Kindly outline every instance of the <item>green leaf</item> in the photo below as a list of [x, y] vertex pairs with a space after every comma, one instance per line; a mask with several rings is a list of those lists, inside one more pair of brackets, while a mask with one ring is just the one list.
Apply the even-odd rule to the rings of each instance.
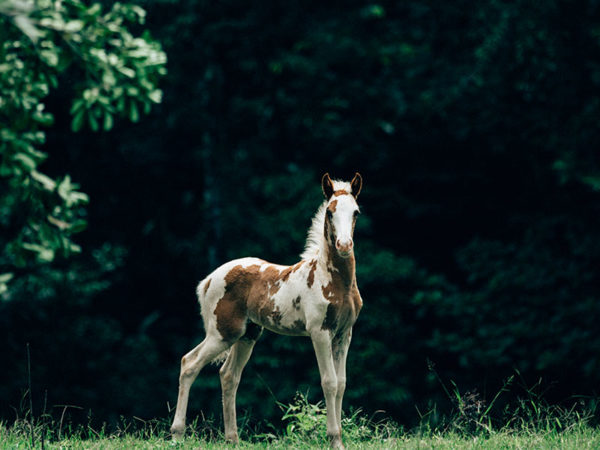
[[84, 23], [80, 20], [73, 20], [64, 25], [64, 31], [72, 33], [80, 31], [83, 27]]
[[120, 112], [124, 114], [125, 112], [126, 104], [126, 100], [125, 96], [121, 95], [118, 99], [117, 104], [117, 110]]
[[162, 99], [162, 91], [159, 89], [157, 89], [150, 92], [149, 91], [148, 97], [155, 103], [161, 103]]
[[127, 77], [130, 78], [134, 78], [136, 74], [136, 72], [132, 69], [128, 67], [123, 66], [121, 67], [117, 67], [117, 70]]
[[131, 100], [130, 102], [129, 117], [131, 121], [135, 123], [139, 121], [139, 113], [137, 105], [135, 101]]
[[72, 114], [76, 113], [78, 111], [84, 106], [85, 103], [81, 98], [74, 100], [71, 107], [70, 112]]
[[68, 196], [70, 192], [72, 189], [71, 180], [69, 175], [66, 175], [63, 179], [59, 184], [57, 190], [57, 191], [61, 198], [65, 199], [63, 200], [68, 200]]
[[59, 59], [58, 55], [55, 50], [47, 49], [48, 50], [44, 50], [40, 51], [40, 59], [41, 59], [47, 64], [51, 67], [54, 67], [58, 65]]
[[88, 113], [88, 120], [90, 127], [94, 132], [98, 131], [99, 127], [98, 121], [97, 120], [92, 110], [89, 110]]
[[50, 262], [54, 259], [55, 255], [55, 251], [52, 249], [44, 247], [42, 245], [27, 243], [22, 243], [22, 247], [27, 250], [36, 253], [37, 259], [43, 262]]
[[29, 171], [33, 171], [36, 167], [37, 165], [33, 158], [23, 153], [17, 153], [13, 158], [21, 162], [23, 167]]
[[101, 6], [99, 3], [95, 3], [86, 11], [86, 15], [93, 16], [98, 16], [101, 12]]
[[47, 76], [48, 82], [53, 89], [56, 89], [58, 86], [58, 79], [56, 75], [54, 74], [50, 74]]
[[69, 198], [68, 198], [71, 205], [80, 204], [85, 204], [89, 203], [89, 196], [86, 194], [82, 192], [76, 191], [71, 191], [69, 194]]
[[87, 227], [87, 221], [86, 221], [82, 219], [74, 222], [71, 226], [69, 230], [73, 233], [78, 233], [86, 229]]
[[0, 284], [3, 283], [8, 283], [14, 276], [14, 274], [12, 273], [2, 273], [4, 274], [0, 274]]
[[72, 131], [75, 132], [79, 131], [82, 127], [85, 114], [86, 110], [84, 109], [79, 109], [77, 113], [75, 115], [72, 121], [71, 126]]
[[11, 273], [3, 273], [5, 274], [0, 274], [0, 294], [2, 294], [5, 292], [7, 292], [8, 288], [7, 284], [11, 281], [14, 275]]
[[35, 170], [33, 170], [30, 175], [35, 180], [41, 184], [45, 189], [49, 191], [53, 191], [54, 190], [56, 186], [56, 182], [46, 175], [39, 172]]
[[596, 191], [600, 191], [600, 177], [598, 176], [583, 176], [579, 178], [583, 183], [587, 185]]
[[113, 118], [111, 113], [107, 111], [105, 111], [104, 114], [104, 118], [103, 127], [105, 131], [108, 131], [112, 129], [113, 125]]

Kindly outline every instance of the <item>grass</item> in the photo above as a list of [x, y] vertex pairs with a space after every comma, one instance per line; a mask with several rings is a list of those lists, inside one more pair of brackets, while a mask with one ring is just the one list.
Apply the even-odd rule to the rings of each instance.
[[[454, 383], [449, 388], [431, 367], [452, 405], [452, 412], [445, 416], [438, 414], [435, 407], [420, 416], [420, 426], [408, 431], [389, 420], [369, 417], [361, 410], [347, 411], [342, 420], [343, 440], [348, 449], [471, 449], [571, 449], [600, 448], [600, 427], [592, 425], [598, 422], [598, 399], [576, 399], [570, 408], [548, 404], [544, 401], [540, 383], [528, 389], [523, 382], [521, 395], [512, 394], [513, 401], [500, 405], [499, 399], [514, 387], [515, 376], [509, 378], [488, 404], [475, 392], [461, 393]], [[21, 449], [31, 448], [54, 449], [201, 449], [286, 449], [327, 448], [326, 429], [326, 411], [322, 402], [311, 404], [303, 394], [297, 394], [291, 404], [279, 404], [283, 414], [284, 430], [268, 425], [259, 431], [251, 429], [245, 417], [240, 420], [240, 445], [232, 445], [224, 443], [222, 429], [210, 420], [194, 420], [187, 428], [186, 438], [181, 442], [171, 441], [168, 419], [145, 421], [136, 418], [132, 421], [123, 420], [116, 430], [108, 432], [106, 426], [96, 430], [90, 425], [73, 426], [65, 417], [66, 406], [58, 420], [48, 414], [32, 419], [30, 411], [25, 409], [18, 420], [11, 424], [0, 422], [0, 448]]]
[[[490, 405], [484, 405], [474, 394], [460, 395], [456, 389], [450, 392], [454, 397], [456, 407], [453, 415], [432, 425], [433, 413], [423, 416], [419, 427], [407, 432], [389, 420], [369, 418], [360, 410], [351, 412], [343, 418], [343, 440], [348, 449], [516, 449], [547, 448], [573, 449], [600, 448], [600, 429], [589, 425], [594, 413], [590, 410], [563, 409], [533, 402], [529, 399], [523, 400], [500, 428], [492, 418]], [[26, 417], [12, 424], [0, 423], [0, 448], [21, 449], [31, 448], [32, 437], [35, 448], [64, 449], [195, 449], [200, 447], [210, 449], [285, 449], [326, 448], [325, 423], [325, 410], [322, 403], [310, 404], [304, 395], [298, 394], [290, 405], [281, 405], [286, 429], [260, 433], [243, 427], [240, 432], [242, 440], [238, 446], [225, 444], [221, 431], [210, 422], [195, 421], [189, 425], [186, 437], [182, 442], [171, 442], [167, 420], [124, 422], [116, 431], [107, 432], [105, 427], [95, 431], [90, 425], [74, 427], [61, 421], [55, 422], [48, 417], [39, 417], [33, 425]]]
[[[347, 434], [343, 435], [345, 444], [350, 449], [515, 449], [550, 448], [571, 449], [600, 448], [600, 432], [596, 429], [586, 426], [580, 426], [567, 431], [555, 432], [517, 432], [501, 431], [482, 436], [467, 436], [452, 432], [434, 432], [426, 434], [396, 432], [389, 436], [375, 436], [370, 440], [355, 439]], [[210, 449], [234, 448], [239, 449], [285, 449], [326, 448], [328, 443], [323, 439], [289, 435], [279, 436], [274, 439], [254, 439], [250, 441], [243, 441], [237, 446], [225, 444], [222, 440], [208, 441], [197, 436], [189, 436], [181, 443], [173, 443], [166, 433], [161, 432], [142, 435], [135, 433], [121, 435], [117, 434], [107, 435], [100, 434], [92, 436], [74, 435], [57, 440], [47, 441], [44, 448], [57, 449], [196, 449], [200, 447]], [[30, 448], [29, 436], [2, 425], [0, 429], [0, 448], [21, 449]], [[37, 441], [35, 448], [41, 448], [41, 442]]]

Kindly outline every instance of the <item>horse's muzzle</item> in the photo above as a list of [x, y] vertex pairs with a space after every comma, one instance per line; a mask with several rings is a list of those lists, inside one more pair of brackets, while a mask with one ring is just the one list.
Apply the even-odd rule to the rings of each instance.
[[336, 251], [337, 249], [339, 255], [344, 258], [348, 258], [350, 255], [352, 251], [353, 247], [353, 243], [352, 239], [346, 241], [342, 241], [338, 238], [336, 241]]

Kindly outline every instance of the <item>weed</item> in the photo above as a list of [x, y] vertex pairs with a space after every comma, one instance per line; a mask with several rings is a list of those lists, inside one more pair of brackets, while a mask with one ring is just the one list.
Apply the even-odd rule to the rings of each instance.
[[[428, 367], [437, 379], [452, 405], [452, 412], [448, 417], [438, 418], [436, 405], [426, 414], [420, 414], [421, 422], [419, 429], [421, 433], [434, 431], [454, 433], [466, 437], [488, 437], [497, 432], [512, 434], [558, 433], [588, 426], [596, 413], [597, 403], [592, 398], [588, 403], [581, 397], [574, 400], [570, 407], [548, 404], [544, 397], [541, 379], [531, 386], [526, 383], [518, 370], [504, 381], [502, 386], [489, 403], [475, 390], [468, 391], [461, 393], [457, 385], [451, 381], [452, 388], [448, 388], [446, 384], [435, 370], [433, 363], [429, 362]], [[501, 397], [511, 391], [511, 400], [505, 401], [504, 407], [499, 411], [498, 405]], [[516, 387], [519, 392], [513, 392], [516, 379], [520, 381]]]
[[[284, 413], [282, 419], [286, 424], [284, 432], [280, 439], [291, 444], [301, 444], [319, 446], [326, 445], [326, 409], [322, 401], [313, 404], [308, 401], [307, 395], [298, 392], [290, 405], [278, 404]], [[342, 417], [342, 431], [344, 440], [353, 443], [378, 441], [382, 442], [392, 439], [400, 434], [399, 427], [388, 419], [375, 420], [366, 416], [361, 409], [351, 410], [349, 414]], [[275, 435], [271, 434], [271, 441]]]

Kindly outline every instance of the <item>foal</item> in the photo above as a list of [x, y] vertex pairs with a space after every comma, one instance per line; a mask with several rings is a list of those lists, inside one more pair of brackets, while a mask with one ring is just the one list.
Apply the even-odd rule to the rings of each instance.
[[354, 324], [363, 303], [357, 287], [353, 246], [353, 232], [359, 210], [356, 200], [362, 188], [362, 177], [357, 172], [351, 182], [332, 181], [327, 173], [322, 177], [322, 188], [326, 199], [314, 217], [301, 261], [291, 266], [276, 265], [260, 259], [248, 257], [231, 261], [221, 266], [199, 283], [197, 290], [206, 336], [202, 342], [182, 358], [177, 406], [171, 430], [174, 438], [180, 438], [184, 435], [186, 411], [190, 387], [200, 371], [207, 363], [227, 357], [220, 371], [222, 391], [225, 437], [228, 441], [238, 442], [235, 399], [242, 371], [263, 328], [285, 335], [310, 337], [315, 350], [327, 411], [327, 435], [333, 448], [343, 448], [341, 437], [341, 420], [342, 400], [346, 384], [346, 359]]

